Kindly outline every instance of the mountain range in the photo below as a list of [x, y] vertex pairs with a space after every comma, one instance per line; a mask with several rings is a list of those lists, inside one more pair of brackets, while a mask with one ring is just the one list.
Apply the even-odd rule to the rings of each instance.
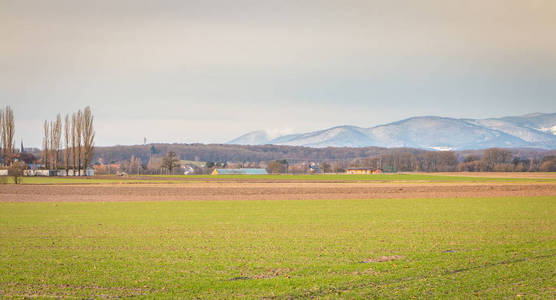
[[482, 149], [495, 147], [514, 148], [528, 147], [546, 149], [556, 149], [556, 113], [535, 113], [526, 115], [484, 119], [461, 119], [433, 116], [427, 116], [415, 117], [383, 125], [367, 128], [345, 125], [312, 132], [285, 135], [272, 138], [266, 131], [260, 130], [247, 133], [227, 143], [229, 144], [254, 145], [269, 144], [314, 147], [365, 147], [372, 146], [393, 148], [398, 147], [404, 147], [439, 150], [455, 150]]

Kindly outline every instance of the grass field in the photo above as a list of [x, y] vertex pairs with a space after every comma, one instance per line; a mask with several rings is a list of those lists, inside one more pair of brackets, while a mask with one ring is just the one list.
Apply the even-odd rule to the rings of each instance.
[[[171, 183], [171, 181], [165, 180], [151, 180], [129, 179], [121, 178], [123, 179], [104, 178], [100, 176], [96, 177], [24, 177], [20, 178], [22, 184], [116, 184], [125, 183], [129, 184], [152, 183]], [[7, 177], [6, 180], [8, 184], [13, 184], [13, 180], [11, 177]]]
[[[317, 175], [149, 175], [138, 177], [128, 177], [116, 178], [112, 176], [97, 176], [90, 178], [68, 177], [23, 177], [23, 184], [91, 184], [114, 183], [130, 183], [134, 184], [143, 183], [171, 183], [176, 180], [183, 180], [181, 181], [206, 179], [215, 180], [254, 180], [315, 181], [354, 181], [377, 182], [400, 182], [404, 181], [411, 182], [556, 182], [556, 178], [551, 178], [495, 177], [467, 176], [416, 174], [387, 174], [365, 175], [346, 175], [342, 174], [336, 175], [321, 174]], [[12, 178], [6, 177], [9, 183], [13, 182]]]
[[475, 182], [479, 181], [492, 182], [526, 182], [530, 181], [543, 182], [554, 182], [556, 179], [542, 178], [505, 178], [489, 177], [473, 176], [434, 175], [424, 174], [405, 174], [393, 173], [391, 174], [357, 175], [335, 174], [296, 175], [283, 174], [277, 175], [272, 174], [266, 175], [173, 175], [169, 176], [165, 175], [149, 175], [149, 177], [156, 178], [192, 178], [197, 179], [201, 178], [224, 179], [257, 179], [280, 180], [313, 180], [317, 181], [321, 180], [330, 181], [423, 181], [466, 182]]
[[0, 295], [8, 297], [125, 297], [136, 296], [154, 298], [295, 298], [299, 297], [336, 298], [398, 297], [441, 298], [556, 298], [556, 197], [532, 197], [435, 199], [244, 201], [131, 202], [27, 203], [0, 202]]

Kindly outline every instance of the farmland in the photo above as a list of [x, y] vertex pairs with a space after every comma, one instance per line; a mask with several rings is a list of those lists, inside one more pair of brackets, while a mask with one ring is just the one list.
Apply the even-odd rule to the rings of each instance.
[[524, 297], [553, 298], [556, 294], [556, 185], [553, 173], [542, 176], [463, 176], [409, 174], [357, 177], [340, 176], [222, 177], [187, 177], [177, 176], [86, 179], [58, 178], [25, 179], [23, 185], [0, 184], [0, 295], [11, 297], [88, 297], [225, 298], [361, 298], [378, 297], [477, 298]]
[[[72, 177], [24, 177], [23, 184], [86, 184], [119, 183], [175, 183], [176, 180], [183, 182], [198, 181], [228, 181], [251, 182], [255, 181], [274, 182], [285, 182], [289, 181], [294, 182], [350, 182], [358, 181], [367, 182], [388, 182], [392, 183], [405, 182], [524, 182], [556, 182], [556, 174], [552, 173], [479, 173], [449, 173], [445, 174], [441, 173], [432, 174], [428, 173], [405, 173], [369, 175], [322, 174], [312, 175], [305, 174], [299, 175], [291, 175], [287, 174], [275, 175], [162, 175], [139, 175], [122, 177], [116, 176]], [[11, 178], [5, 178], [9, 182], [13, 182]]]

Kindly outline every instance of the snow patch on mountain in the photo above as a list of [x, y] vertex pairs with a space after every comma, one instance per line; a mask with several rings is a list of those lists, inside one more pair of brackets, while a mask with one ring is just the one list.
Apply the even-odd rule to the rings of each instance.
[[556, 135], [556, 126], [553, 126], [549, 128], [543, 127], [538, 129], [539, 131], [553, 133], [551, 134]]
[[431, 147], [431, 149], [439, 151], [451, 151], [455, 150], [454, 148], [446, 147]]
[[505, 133], [511, 135], [518, 137], [523, 140], [529, 142], [533, 143], [546, 142], [550, 142], [554, 137], [550, 134], [531, 128], [517, 125], [513, 123], [498, 119], [486, 119], [482, 120], [475, 120], [474, 123], [485, 127], [491, 129], [497, 130]]

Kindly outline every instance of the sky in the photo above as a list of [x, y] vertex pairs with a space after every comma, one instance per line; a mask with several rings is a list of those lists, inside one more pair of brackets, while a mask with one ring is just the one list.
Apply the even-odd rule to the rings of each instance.
[[277, 134], [312, 131], [340, 125], [374, 126], [414, 116], [433, 115], [461, 118], [485, 118], [539, 112], [556, 112], [556, 0], [491, 0], [463, 1], [441, 0], [402, 1], [396, 0], [374, 1], [281, 0], [277, 1], [98, 0], [92, 1], [64, 0], [0, 0], [0, 104], [12, 106], [16, 121], [16, 140], [39, 148], [42, 138], [42, 121], [55, 119], [57, 113], [71, 113], [89, 105], [95, 115], [96, 145], [141, 144], [145, 136], [149, 142], [194, 143], [223, 143], [250, 131], [262, 129]]

